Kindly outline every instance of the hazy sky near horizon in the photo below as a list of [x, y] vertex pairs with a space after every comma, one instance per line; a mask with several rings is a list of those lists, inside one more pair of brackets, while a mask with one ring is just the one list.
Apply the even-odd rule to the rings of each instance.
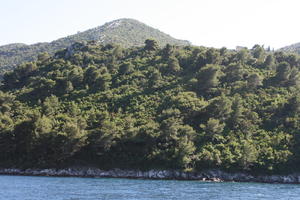
[[300, 14], [299, 10], [300, 6], [300, 0], [183, 0], [80, 0], [0, 0], [0, 25], [1, 29], [0, 34], [0, 45], [12, 43], [23, 43], [30, 44], [40, 42], [47, 42], [98, 26], [102, 25], [107, 22], [120, 18], [133, 18], [145, 23], [166, 33], [176, 38], [188, 40], [195, 45], [200, 45], [212, 47], [222, 47], [235, 48], [237, 45], [251, 47], [255, 44], [263, 44], [276, 49], [290, 44], [300, 42], [300, 25], [299, 27]]

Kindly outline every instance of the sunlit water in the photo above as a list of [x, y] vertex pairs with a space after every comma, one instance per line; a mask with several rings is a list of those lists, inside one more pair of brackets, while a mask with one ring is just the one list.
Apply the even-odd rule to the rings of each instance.
[[178, 200], [214, 199], [231, 200], [241, 199], [242, 200], [265, 199], [279, 200], [282, 199], [300, 199], [300, 185], [274, 184], [248, 183], [211, 183], [196, 181], [155, 180], [113, 179], [115, 178], [74, 178], [52, 177], [9, 176], [0, 176], [0, 200], [90, 200], [163, 200], [167, 199]]

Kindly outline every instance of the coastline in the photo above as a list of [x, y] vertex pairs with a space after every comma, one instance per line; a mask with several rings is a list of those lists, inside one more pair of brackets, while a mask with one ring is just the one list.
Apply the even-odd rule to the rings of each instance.
[[256, 176], [245, 173], [229, 173], [219, 170], [207, 170], [200, 172], [184, 172], [173, 170], [151, 170], [147, 171], [114, 169], [110, 170], [103, 170], [96, 168], [76, 168], [54, 169], [27, 169], [8, 168], [4, 169], [0, 169], [0, 175], [12, 175], [35, 176], [42, 176], [65, 177], [83, 177], [106, 178], [120, 178], [143, 179], [149, 179], [172, 180], [196, 180], [200, 181], [221, 182], [248, 182], [271, 183], [298, 184], [300, 184], [300, 174], [280, 175], [258, 175]]

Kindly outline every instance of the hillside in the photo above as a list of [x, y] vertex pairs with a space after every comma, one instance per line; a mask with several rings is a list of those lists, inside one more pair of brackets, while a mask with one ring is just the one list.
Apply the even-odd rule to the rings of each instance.
[[22, 64], [12, 72], [6, 75], [0, 93], [0, 165], [8, 167], [51, 167], [92, 165], [100, 168], [176, 169], [187, 171], [200, 171], [204, 169], [217, 168], [234, 171], [248, 171], [256, 173], [271, 173], [299, 171], [300, 157], [300, 95], [300, 59], [298, 55], [279, 52], [270, 52], [257, 45], [252, 50], [242, 49], [238, 51], [190, 46], [178, 47], [168, 45], [161, 49], [155, 40], [147, 40], [144, 47], [124, 48], [114, 45], [102, 45], [96, 42], [76, 43], [66, 49], [57, 52], [51, 57], [42, 57], [36, 62]]
[[138, 46], [142, 46], [147, 38], [152, 38], [157, 40], [160, 46], [164, 46], [168, 43], [174, 45], [187, 45], [190, 43], [187, 41], [179, 40], [175, 39], [168, 35], [158, 30], [148, 26], [136, 20], [132, 19], [120, 19], [105, 24], [101, 26], [95, 28], [53, 41], [49, 43], [39, 43], [31, 45], [21, 44], [12, 44], [8, 45], [0, 46], [0, 78], [5, 71], [9, 71], [17, 65], [25, 61], [32, 61], [37, 58], [37, 55], [44, 52], [47, 52], [52, 55], [56, 51], [69, 46], [75, 42], [80, 41], [88, 41], [93, 40], [101, 42], [103, 44], [113, 43], [118, 44], [124, 47]]
[[284, 47], [279, 49], [279, 50], [289, 52], [293, 52], [300, 53], [300, 43], [297, 43], [287, 46]]

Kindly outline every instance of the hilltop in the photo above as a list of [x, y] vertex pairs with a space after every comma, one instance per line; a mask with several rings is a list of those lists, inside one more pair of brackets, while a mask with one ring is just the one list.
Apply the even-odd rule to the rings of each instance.
[[160, 46], [164, 46], [168, 43], [172, 45], [187, 45], [191, 44], [187, 41], [175, 39], [168, 35], [137, 20], [124, 18], [125, 19], [120, 19], [109, 22], [101, 26], [94, 28], [50, 42], [39, 43], [30, 45], [22, 44], [12, 44], [0, 46], [0, 77], [5, 73], [3, 72], [13, 69], [16, 65], [26, 62], [35, 60], [39, 54], [46, 52], [52, 55], [56, 51], [67, 47], [76, 42], [83, 41], [88, 41], [93, 40], [98, 41], [103, 44], [107, 44], [112, 43], [120, 45], [124, 47], [140, 46], [144, 45], [144, 41], [149, 38], [155, 39]]

